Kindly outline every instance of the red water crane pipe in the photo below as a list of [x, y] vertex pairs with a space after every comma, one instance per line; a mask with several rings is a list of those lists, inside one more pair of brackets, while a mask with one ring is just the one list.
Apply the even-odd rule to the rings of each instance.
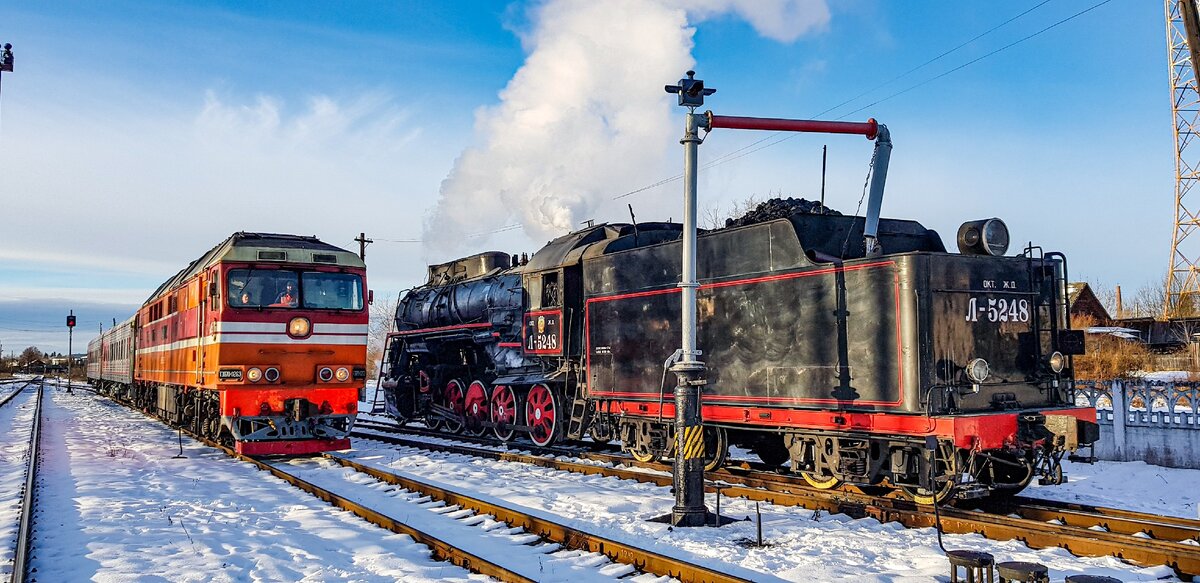
[[879, 125], [873, 117], [864, 122], [851, 122], [745, 117], [717, 115], [707, 112], [709, 130], [719, 128], [817, 133], [852, 134], [863, 135], [868, 139], [875, 139], [878, 134]]

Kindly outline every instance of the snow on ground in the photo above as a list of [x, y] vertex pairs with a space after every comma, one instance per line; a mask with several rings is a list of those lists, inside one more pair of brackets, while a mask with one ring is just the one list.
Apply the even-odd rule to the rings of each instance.
[[50, 391], [44, 409], [42, 455], [33, 565], [41, 581], [346, 581], [460, 581], [484, 579], [452, 565], [430, 559], [428, 548], [334, 508], [261, 471], [184, 437], [185, 459], [172, 459], [178, 451], [175, 431], [87, 392]]
[[[767, 577], [798, 581], [872, 581], [887, 582], [946, 581], [949, 565], [939, 550], [934, 529], [907, 529], [900, 525], [767, 504], [762, 506], [765, 549], [744, 544], [756, 535], [752, 522], [739, 522], [719, 528], [675, 529], [647, 519], [668, 513], [674, 501], [668, 488], [599, 476], [587, 476], [532, 466], [394, 446], [359, 439], [349, 456], [362, 463], [382, 467], [399, 474], [453, 489], [478, 493], [555, 516], [569, 525], [658, 550], [688, 553], [698, 562], [718, 568], [727, 563], [755, 570]], [[946, 548], [985, 550], [1001, 560], [1033, 561], [1047, 564], [1055, 581], [1079, 573], [1113, 576], [1125, 581], [1154, 580], [1172, 575], [1169, 567], [1137, 568], [1113, 558], [1078, 558], [1060, 549], [1033, 550], [1015, 541], [991, 541], [976, 535], [945, 535]], [[754, 504], [742, 499], [723, 501], [722, 513], [740, 519], [754, 514]]]
[[[27, 463], [28, 441], [31, 431], [36, 395], [36, 386], [29, 386], [0, 409], [0, 435], [10, 436], [0, 444], [0, 578], [7, 578], [11, 576]], [[7, 397], [19, 388], [20, 384], [0, 384], [0, 399]]]
[[1023, 494], [1029, 497], [1073, 502], [1188, 518], [1197, 518], [1200, 505], [1200, 491], [1194, 487], [1200, 480], [1200, 470], [1171, 468], [1147, 464], [1141, 461], [1129, 462], [1098, 461], [1094, 464], [1064, 462], [1064, 472], [1068, 478], [1068, 483], [1058, 486], [1038, 486], [1036, 480]]
[[[432, 561], [426, 548], [333, 508], [266, 474], [184, 438], [185, 459], [177, 460], [176, 434], [161, 424], [86, 392], [48, 391], [38, 520], [35, 527], [36, 567], [41, 580], [156, 581], [428, 581], [480, 579], [446, 563]], [[727, 563], [761, 573], [764, 580], [917, 582], [948, 580], [948, 565], [937, 546], [935, 531], [763, 504], [765, 548], [747, 544], [755, 532], [752, 522], [739, 522], [719, 528], [675, 529], [646, 519], [668, 513], [674, 500], [667, 488], [599, 476], [586, 476], [526, 465], [404, 448], [358, 439], [349, 457], [421, 480], [530, 509], [576, 527], [673, 554], [683, 554], [719, 569]], [[1071, 464], [1069, 485], [1031, 489], [1029, 495], [1193, 516], [1199, 495], [1177, 494], [1171, 489], [1200, 476], [1198, 472], [1110, 462], [1090, 466]], [[1077, 558], [1062, 550], [1031, 550], [1020, 543], [991, 541], [975, 535], [946, 535], [946, 547], [986, 550], [1001, 560], [1037, 561], [1049, 565], [1054, 582], [1076, 573], [1103, 574], [1129, 582], [1171, 578], [1167, 567], [1141, 569], [1112, 558]], [[414, 504], [410, 496], [345, 469], [327, 467], [327, 460], [289, 463], [310, 472], [309, 479], [355, 488], [357, 498], [426, 522], [435, 514]], [[547, 576], [580, 573], [579, 580], [604, 576], [576, 568], [590, 563], [587, 556], [546, 550]], [[461, 543], [485, 530], [502, 539], [504, 529], [482, 516], [440, 527]], [[754, 515], [753, 502], [725, 499], [722, 513], [739, 518]], [[0, 470], [10, 454], [0, 446]], [[11, 414], [0, 408], [0, 429]]]

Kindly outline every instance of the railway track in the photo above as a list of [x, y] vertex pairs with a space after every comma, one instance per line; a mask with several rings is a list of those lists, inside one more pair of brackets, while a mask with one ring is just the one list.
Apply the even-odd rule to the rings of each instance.
[[0, 407], [6, 406], [27, 388], [36, 384], [36, 393], [29, 437], [23, 483], [21, 487], [21, 494], [10, 582], [22, 583], [30, 578], [30, 561], [32, 557], [33, 515], [35, 503], [41, 429], [40, 423], [45, 380], [41, 376], [31, 379], [22, 379], [18, 381], [11, 381], [4, 384], [24, 383], [0, 400]]
[[[1183, 577], [1200, 575], [1200, 521], [1071, 503], [1017, 497], [1006, 503], [978, 509], [939, 506], [942, 530], [949, 533], [972, 533], [998, 540], [1019, 540], [1034, 548], [1063, 548], [1078, 556], [1114, 556], [1142, 566], [1168, 565]], [[663, 486], [671, 486], [670, 464], [637, 462], [627, 456], [560, 447], [542, 448], [519, 441], [510, 447], [534, 453], [508, 451], [490, 441], [460, 434], [452, 436], [415, 427], [399, 427], [370, 420], [359, 420], [354, 436], [432, 451], [448, 452], [497, 460], [519, 462], [571, 472], [618, 477]], [[937, 523], [933, 508], [907, 500], [860, 491], [818, 490], [788, 476], [762, 470], [748, 464], [706, 473], [706, 491], [713, 492], [719, 483], [725, 495], [852, 516], [875, 518], [882, 522], [897, 522], [908, 527], [932, 527]], [[486, 444], [491, 447], [483, 447], [398, 437], [399, 433]], [[605, 465], [566, 460], [554, 456], [564, 456]]]
[[[474, 523], [491, 517], [506, 524], [511, 531], [523, 531], [537, 541], [524, 540], [520, 546], [530, 546], [534, 541], [547, 545], [532, 551], [536, 555], [552, 552], [559, 547], [604, 555], [616, 568], [607, 571], [614, 578], [625, 578], [636, 572], [690, 582], [744, 583], [754, 579], [729, 574], [695, 564], [686, 558], [673, 557], [642, 549], [559, 523], [548, 517], [535, 514], [525, 509], [510, 507], [438, 485], [364, 465], [336, 454], [326, 454], [337, 466], [348, 468], [413, 494], [416, 502], [441, 504], [450, 518]], [[428, 529], [418, 528], [410, 524], [413, 514], [408, 512], [403, 520], [355, 500], [359, 496], [347, 496], [303, 477], [285, 462], [273, 462], [239, 454], [231, 448], [185, 430], [191, 437], [234, 458], [248, 463], [336, 507], [348, 511], [373, 524], [410, 537], [431, 549], [434, 558], [454, 564], [470, 571], [508, 582], [533, 582], [541, 580], [541, 561], [519, 560], [522, 555], [496, 557], [494, 551], [487, 553], [461, 548], [466, 545], [451, 542]]]

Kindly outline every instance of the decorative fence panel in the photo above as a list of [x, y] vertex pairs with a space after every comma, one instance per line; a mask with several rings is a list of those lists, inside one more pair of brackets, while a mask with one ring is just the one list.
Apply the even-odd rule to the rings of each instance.
[[1131, 461], [1139, 460], [1158, 465], [1200, 469], [1200, 383], [1186, 382], [1158, 382], [1127, 379], [1101, 382], [1082, 381], [1076, 382], [1076, 405], [1096, 407], [1101, 436], [1095, 447], [1095, 454], [1100, 460]]

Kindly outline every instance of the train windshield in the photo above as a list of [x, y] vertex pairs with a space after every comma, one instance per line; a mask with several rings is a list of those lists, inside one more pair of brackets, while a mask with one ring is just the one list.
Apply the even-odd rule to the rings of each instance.
[[308, 309], [322, 309], [359, 310], [363, 309], [363, 291], [362, 280], [358, 275], [341, 273], [315, 272], [305, 272], [301, 274], [302, 286], [302, 305]]
[[357, 311], [363, 309], [363, 289], [361, 277], [353, 274], [317, 272], [301, 272], [285, 270], [235, 269], [229, 271], [227, 278], [228, 304], [236, 308], [294, 308], [350, 310]]

